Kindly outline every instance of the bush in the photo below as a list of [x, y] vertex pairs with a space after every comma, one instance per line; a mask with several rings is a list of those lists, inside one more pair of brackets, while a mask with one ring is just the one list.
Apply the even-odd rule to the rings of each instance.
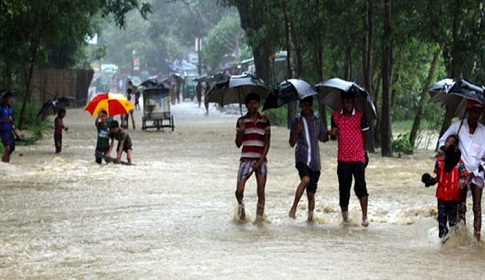
[[391, 141], [391, 145], [393, 152], [398, 152], [399, 158], [401, 155], [401, 153], [410, 154], [414, 153], [413, 152], [413, 148], [410, 143], [409, 140], [410, 132], [405, 132], [407, 133], [402, 133], [398, 135], [396, 139], [392, 139]]
[[271, 125], [276, 126], [281, 126], [286, 127], [287, 121], [287, 115], [288, 113], [287, 106], [282, 106], [282, 107], [275, 109], [271, 109], [264, 111], [264, 115], [265, 114], [269, 117], [271, 121]]
[[[36, 119], [38, 113], [40, 109], [38, 105], [34, 102], [32, 100], [28, 100], [25, 109], [22, 131], [28, 131], [28, 138], [21, 132], [23, 140], [16, 143], [16, 145], [30, 145], [43, 138], [43, 132], [53, 126], [51, 120], [45, 120], [39, 123]], [[18, 125], [18, 121], [20, 117], [21, 107], [21, 102], [19, 101], [14, 105], [15, 124]]]

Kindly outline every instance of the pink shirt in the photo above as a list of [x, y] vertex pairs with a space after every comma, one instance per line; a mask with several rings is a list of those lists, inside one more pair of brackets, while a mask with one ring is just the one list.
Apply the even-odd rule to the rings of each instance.
[[332, 115], [332, 127], [338, 128], [338, 162], [361, 162], [365, 163], [365, 153], [364, 140], [362, 132], [369, 129], [365, 116], [359, 109], [354, 108], [351, 115], [347, 115], [343, 114], [343, 110], [335, 111]]

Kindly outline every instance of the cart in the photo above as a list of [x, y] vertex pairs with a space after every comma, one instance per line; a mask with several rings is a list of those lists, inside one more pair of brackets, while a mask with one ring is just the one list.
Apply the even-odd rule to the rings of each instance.
[[[170, 102], [169, 89], [162, 86], [156, 87], [151, 87], [143, 89], [142, 95], [143, 97], [143, 107], [142, 126], [142, 130], [145, 130], [149, 128], [157, 128], [157, 131], [166, 127], [171, 128], [172, 132], [174, 129], [174, 122], [173, 117], [170, 112]], [[147, 122], [152, 122], [152, 124], [148, 126]]]

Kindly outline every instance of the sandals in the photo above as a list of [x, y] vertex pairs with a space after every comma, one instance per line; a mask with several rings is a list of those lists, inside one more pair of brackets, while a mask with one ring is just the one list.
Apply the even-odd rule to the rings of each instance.
[[369, 225], [369, 222], [367, 218], [366, 218], [362, 220], [361, 225], [361, 226], [366, 227], [370, 226]]

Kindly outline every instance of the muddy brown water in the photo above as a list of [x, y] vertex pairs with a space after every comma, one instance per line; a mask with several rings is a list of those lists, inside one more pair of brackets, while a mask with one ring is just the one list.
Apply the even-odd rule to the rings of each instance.
[[[342, 225], [338, 204], [338, 190], [336, 172], [336, 142], [321, 144], [323, 167], [316, 198], [315, 224], [306, 224], [306, 196], [301, 199], [296, 220], [289, 219], [288, 214], [299, 179], [294, 164], [294, 150], [288, 146], [288, 129], [273, 127], [266, 192], [266, 222], [262, 225], [236, 223], [235, 179], [240, 151], [234, 146], [235, 124], [239, 112], [236, 106], [221, 113], [212, 106], [209, 115], [194, 102], [183, 102], [172, 107], [175, 125], [175, 131], [141, 131], [140, 111], [136, 112], [138, 122], [136, 130], [128, 129], [133, 142], [133, 166], [107, 164], [99, 165], [94, 162], [95, 133], [94, 118], [80, 109], [69, 109], [64, 122], [70, 129], [64, 135], [63, 152], [55, 156], [51, 132], [40, 142], [32, 146], [18, 146], [9, 164], [0, 163], [0, 278], [5, 279], [229, 279], [458, 279], [484, 279], [485, 247], [471, 237], [471, 211], [467, 212], [468, 226], [441, 245], [437, 232], [435, 188], [423, 188], [420, 177], [423, 172], [432, 172], [434, 160], [432, 151], [420, 150], [413, 155], [400, 158], [381, 158], [379, 154], [371, 154], [366, 174], [369, 193], [369, 228], [360, 227], [360, 209], [356, 197], [352, 195], [350, 209], [352, 222]], [[245, 199], [249, 218], [254, 219], [256, 206], [255, 180], [251, 179], [246, 186]]]

